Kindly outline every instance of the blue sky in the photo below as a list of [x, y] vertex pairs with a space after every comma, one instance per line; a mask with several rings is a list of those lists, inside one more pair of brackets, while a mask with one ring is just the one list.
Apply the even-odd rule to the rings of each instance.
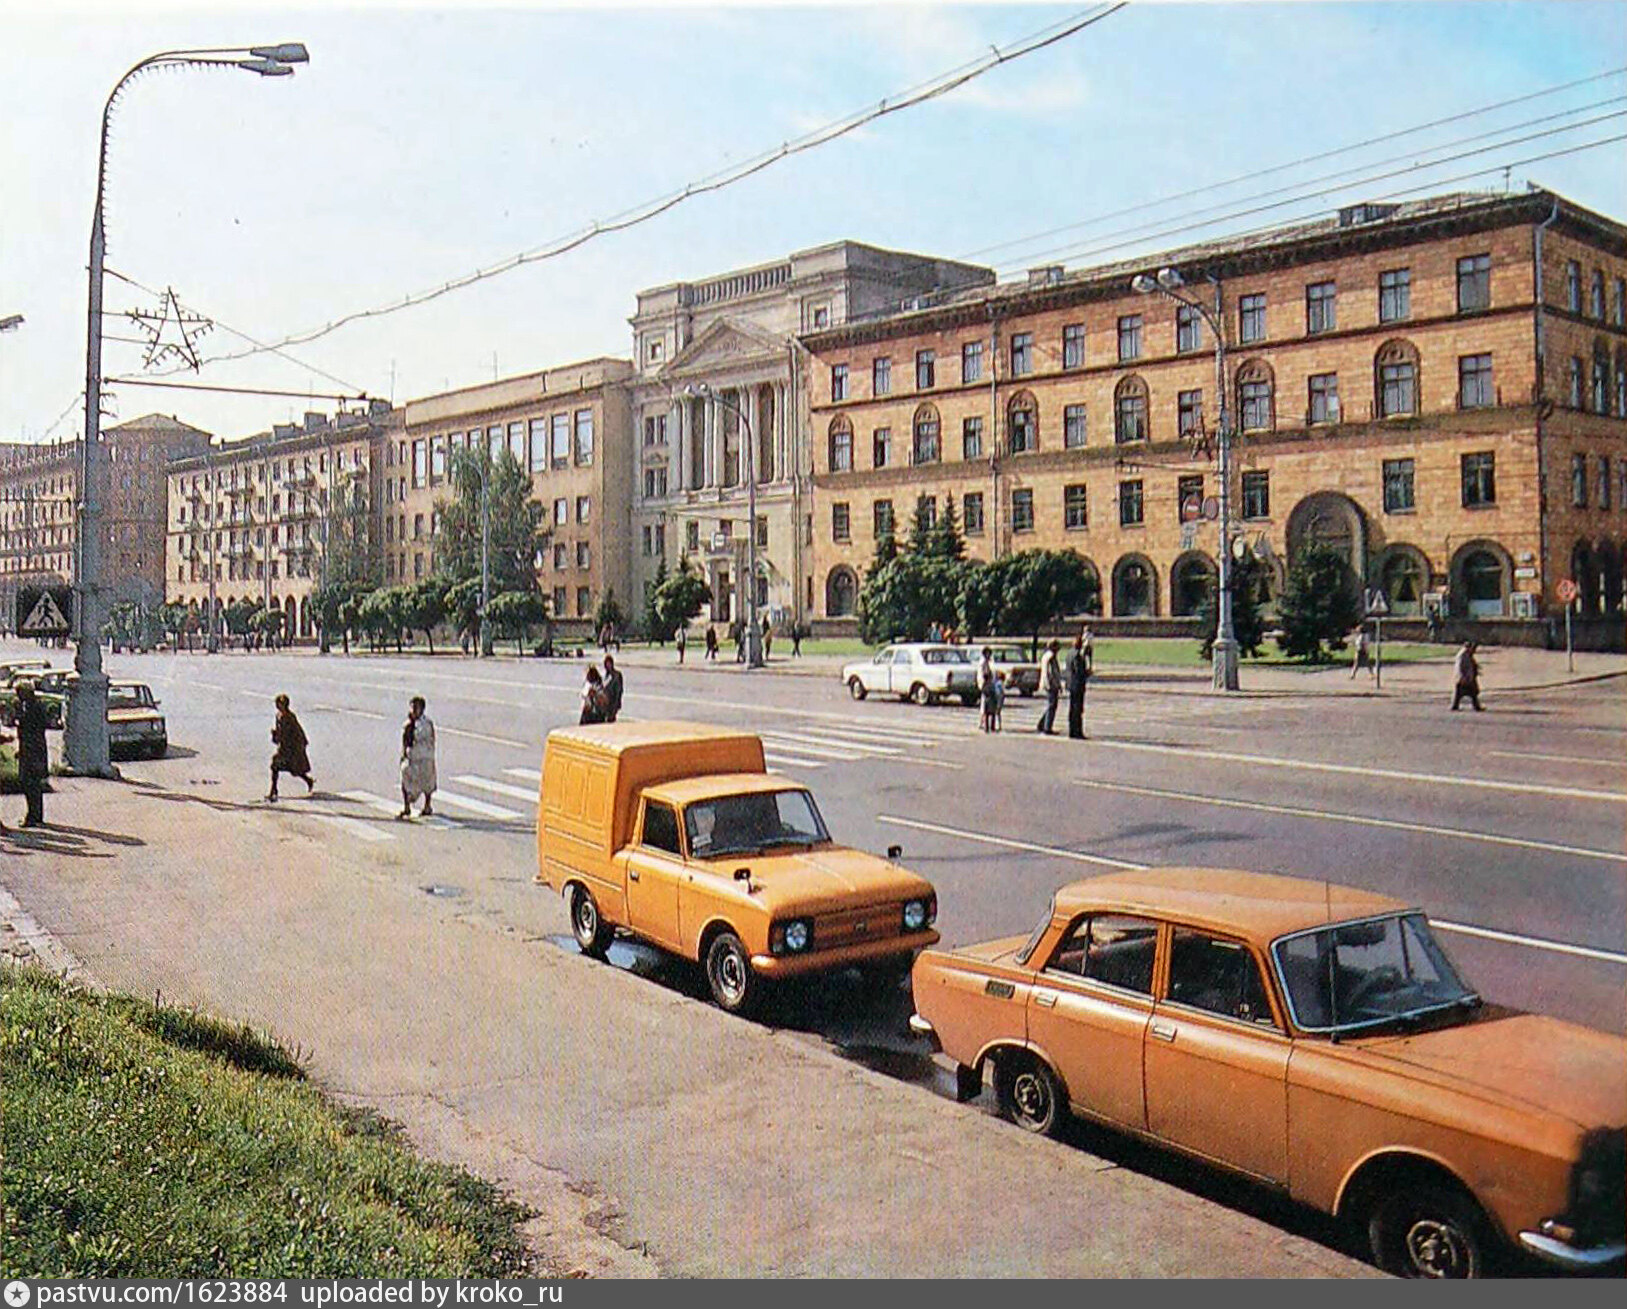
[[[0, 90], [0, 315], [24, 313], [24, 326], [0, 338], [0, 440], [37, 439], [83, 386], [85, 267], [100, 104], [126, 67], [156, 49], [302, 39], [313, 58], [295, 77], [264, 81], [236, 70], [155, 74], [134, 84], [118, 109], [110, 156], [108, 265], [260, 340], [273, 340], [441, 283], [669, 191], [1017, 39], [1084, 8], [1019, 5], [407, 6], [361, 2], [339, 9], [256, 8], [246, 3], [28, 5], [0, 0], [5, 39]], [[354, 388], [407, 398], [529, 369], [627, 349], [636, 290], [722, 271], [842, 237], [994, 264], [1008, 274], [1031, 262], [1089, 263], [1103, 233], [1162, 222], [1275, 185], [1627, 94], [1627, 77], [1616, 78], [1290, 173], [1024, 245], [992, 246], [1627, 64], [1627, 3], [1158, 4], [1140, 2], [1065, 42], [649, 223], [409, 311], [352, 325], [290, 352]], [[117, 390], [117, 418], [167, 411], [224, 435], [244, 435], [304, 410], [304, 399], [236, 398], [128, 387]], [[1534, 180], [1627, 221], [1627, 152], [1619, 145], [1513, 170], [1512, 185]], [[202, 383], [322, 391], [342, 388], [302, 366], [263, 356], [204, 369]], [[1622, 119], [1442, 170], [1438, 177], [1627, 130]], [[1267, 215], [1285, 220], [1360, 196], [1348, 190]], [[106, 347], [108, 372], [136, 370], [140, 351], [115, 342]], [[109, 309], [147, 308], [147, 296], [110, 280]], [[243, 344], [220, 327], [203, 340], [206, 355]], [[77, 431], [77, 410], [53, 434]]]

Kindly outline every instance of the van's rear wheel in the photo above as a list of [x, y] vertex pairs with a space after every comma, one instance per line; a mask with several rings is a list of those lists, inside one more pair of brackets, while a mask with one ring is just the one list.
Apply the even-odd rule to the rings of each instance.
[[763, 984], [753, 970], [749, 957], [741, 941], [734, 933], [725, 931], [719, 934], [709, 946], [705, 961], [705, 971], [711, 993], [718, 1006], [731, 1014], [746, 1014], [756, 1005]]
[[570, 900], [570, 912], [573, 934], [582, 952], [591, 956], [604, 957], [614, 936], [614, 927], [603, 919], [593, 894], [583, 886], [578, 885], [572, 888]]

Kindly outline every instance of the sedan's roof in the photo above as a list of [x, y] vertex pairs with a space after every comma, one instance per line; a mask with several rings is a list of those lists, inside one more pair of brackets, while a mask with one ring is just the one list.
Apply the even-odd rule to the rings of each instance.
[[1113, 873], [1068, 884], [1056, 894], [1056, 912], [1068, 918], [1094, 909], [1172, 919], [1249, 939], [1262, 947], [1282, 935], [1326, 924], [1408, 909], [1408, 903], [1336, 883], [1231, 869], [1188, 867], [1170, 867]]

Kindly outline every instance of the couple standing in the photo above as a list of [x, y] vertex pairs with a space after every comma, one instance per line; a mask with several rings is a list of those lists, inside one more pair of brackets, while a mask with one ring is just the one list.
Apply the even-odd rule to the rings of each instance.
[[[1087, 683], [1093, 672], [1093, 637], [1087, 627], [1076, 636], [1066, 667], [1065, 677], [1069, 700], [1068, 715], [1068, 736], [1073, 739], [1084, 739], [1083, 717]], [[1059, 663], [1060, 643], [1054, 639], [1049, 642], [1041, 662], [1041, 688], [1046, 698], [1046, 704], [1035, 730], [1042, 734], [1055, 735], [1054, 722], [1064, 681], [1064, 674]]]

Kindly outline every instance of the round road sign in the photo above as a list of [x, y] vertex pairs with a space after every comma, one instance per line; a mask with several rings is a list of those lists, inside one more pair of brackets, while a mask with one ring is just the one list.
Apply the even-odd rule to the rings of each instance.
[[1568, 604], [1574, 601], [1579, 594], [1579, 588], [1576, 582], [1570, 578], [1560, 579], [1556, 586], [1556, 592], [1561, 601]]
[[1202, 508], [1203, 517], [1212, 521], [1218, 519], [1220, 511], [1219, 499], [1211, 494], [1203, 499]]
[[1196, 494], [1190, 494], [1184, 498], [1181, 504], [1181, 522], [1190, 523], [1199, 519], [1202, 515], [1202, 498]]

